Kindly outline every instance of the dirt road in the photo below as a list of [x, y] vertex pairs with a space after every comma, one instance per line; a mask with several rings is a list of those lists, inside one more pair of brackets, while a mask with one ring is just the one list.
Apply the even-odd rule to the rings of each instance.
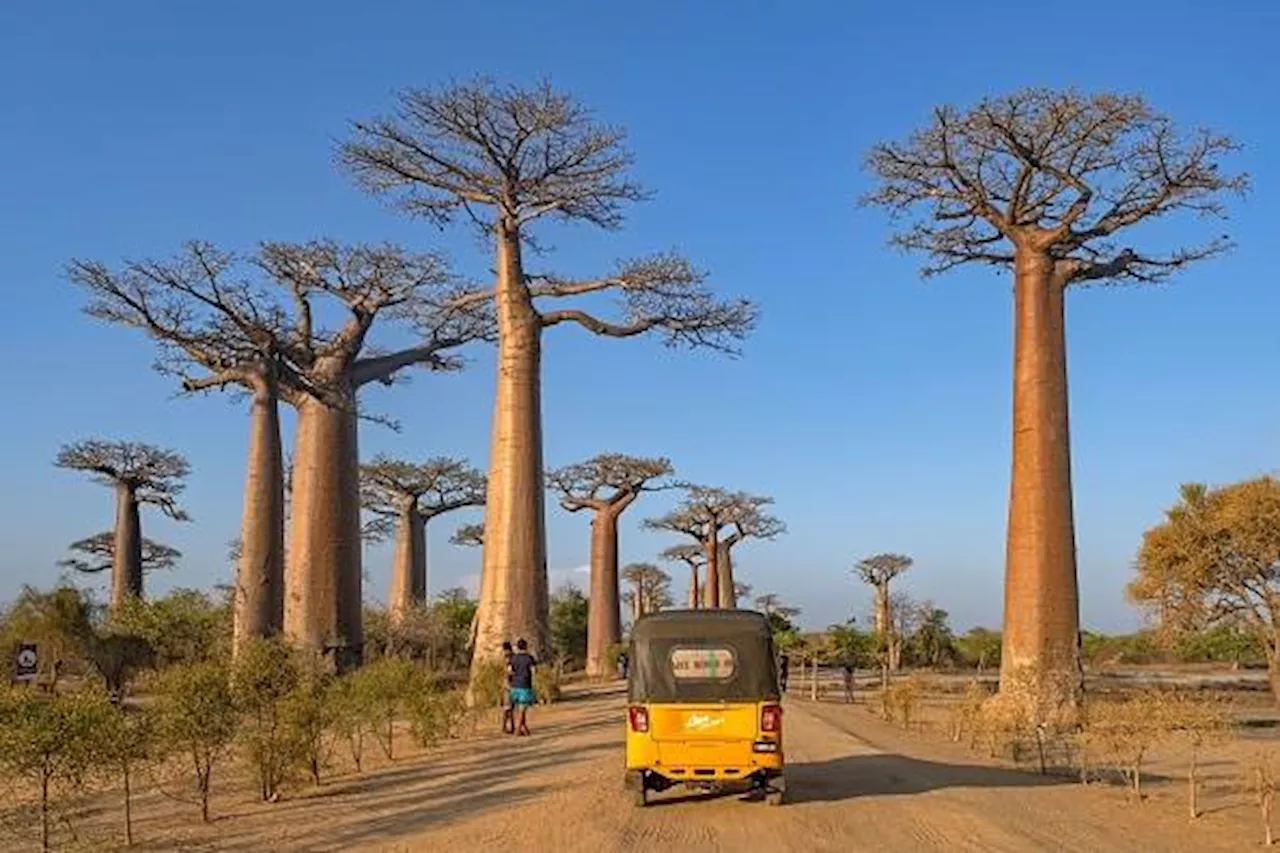
[[[1121, 792], [982, 765], [958, 747], [912, 738], [893, 744], [894, 731], [845, 706], [790, 703], [785, 714], [790, 803], [780, 808], [738, 799], [667, 793], [645, 810], [632, 807], [621, 786], [621, 697], [612, 695], [536, 710], [534, 737], [520, 740], [496, 737], [453, 744], [437, 756], [330, 786], [328, 790], [249, 814], [230, 815], [208, 850], [561, 851], [838, 851], [863, 850], [922, 851], [1206, 851], [1247, 849], [1258, 841], [1239, 812], [1245, 804], [1221, 808], [1191, 825], [1172, 801], [1127, 806]], [[1165, 796], [1177, 795], [1171, 781]]]

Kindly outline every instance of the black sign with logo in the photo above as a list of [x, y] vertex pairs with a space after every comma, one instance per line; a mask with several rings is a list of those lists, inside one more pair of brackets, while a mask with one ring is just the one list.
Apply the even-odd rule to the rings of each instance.
[[36, 679], [38, 660], [36, 644], [24, 643], [19, 646], [15, 658], [15, 680], [30, 681]]

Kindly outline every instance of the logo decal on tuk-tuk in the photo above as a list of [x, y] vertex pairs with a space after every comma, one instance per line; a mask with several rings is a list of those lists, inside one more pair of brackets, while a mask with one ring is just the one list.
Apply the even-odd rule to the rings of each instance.
[[685, 719], [684, 728], [687, 730], [695, 730], [704, 731], [724, 724], [724, 717], [695, 713], [690, 715]]
[[731, 650], [723, 648], [674, 648], [670, 654], [670, 664], [673, 675], [679, 679], [700, 679], [723, 680], [731, 678], [734, 673], [736, 664], [734, 655]]

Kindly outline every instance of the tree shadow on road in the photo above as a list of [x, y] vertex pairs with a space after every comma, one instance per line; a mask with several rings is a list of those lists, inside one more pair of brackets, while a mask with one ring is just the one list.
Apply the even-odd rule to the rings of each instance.
[[941, 763], [891, 754], [872, 754], [847, 756], [818, 762], [791, 764], [786, 771], [788, 801], [793, 803], [838, 801], [867, 797], [915, 794], [950, 788], [1031, 788], [1071, 784], [1073, 780], [1060, 776], [1038, 775], [1021, 771], [978, 765]]

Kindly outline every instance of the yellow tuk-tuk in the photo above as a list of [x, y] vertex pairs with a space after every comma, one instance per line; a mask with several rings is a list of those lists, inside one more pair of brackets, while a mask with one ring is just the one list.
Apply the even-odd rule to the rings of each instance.
[[770, 805], [781, 805], [785, 795], [782, 711], [771, 625], [764, 615], [749, 610], [669, 610], [639, 618], [633, 627], [629, 652], [628, 699], [626, 730], [626, 784], [638, 806], [647, 805], [649, 793], [678, 785], [706, 789], [742, 786], [759, 791]]

